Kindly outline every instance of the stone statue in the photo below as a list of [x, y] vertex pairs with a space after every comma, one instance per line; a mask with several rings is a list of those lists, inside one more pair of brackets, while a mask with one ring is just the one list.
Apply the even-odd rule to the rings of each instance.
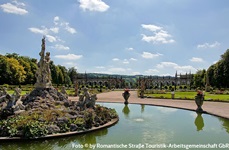
[[87, 98], [85, 104], [87, 108], [94, 108], [97, 98], [96, 94], [93, 94], [93, 96], [92, 94], [88, 100]]
[[83, 94], [80, 94], [79, 97], [79, 99], [76, 105], [79, 106], [80, 110], [84, 110], [85, 109], [84, 105], [85, 106], [84, 98]]
[[146, 83], [144, 79], [141, 80], [141, 84], [140, 97], [143, 98], [144, 98], [145, 84]]
[[43, 37], [42, 42], [41, 48], [41, 52], [39, 53], [40, 57], [40, 59], [38, 63], [38, 68], [36, 72], [36, 78], [37, 80], [35, 86], [37, 88], [52, 88], [51, 79], [51, 73], [49, 65], [50, 61], [50, 52], [46, 52], [46, 56], [45, 53], [45, 37]]
[[96, 94], [91, 95], [86, 87], [85, 89], [84, 87], [83, 91], [84, 93], [79, 95], [79, 101], [77, 102], [77, 106], [79, 106], [81, 110], [82, 110], [86, 108], [94, 108], [96, 100], [97, 100], [97, 98]]
[[22, 100], [21, 102], [21, 89], [19, 88], [15, 88], [14, 92], [15, 93], [11, 96], [14, 97], [15, 101], [14, 100], [14, 105], [12, 107], [14, 110], [14, 112], [21, 110], [24, 110], [25, 109], [25, 105], [24, 107]]
[[19, 88], [15, 88], [14, 93], [12, 95], [8, 94], [8, 93], [0, 98], [0, 102], [1, 102], [0, 104], [2, 112], [1, 113], [2, 115], [3, 113], [5, 117], [6, 117], [15, 113], [19, 113], [25, 110], [25, 106], [24, 106], [22, 101], [21, 100], [21, 89]]
[[66, 97], [64, 98], [68, 99], [68, 94], [67, 94], [65, 86], [62, 86], [61, 91], [61, 93]]

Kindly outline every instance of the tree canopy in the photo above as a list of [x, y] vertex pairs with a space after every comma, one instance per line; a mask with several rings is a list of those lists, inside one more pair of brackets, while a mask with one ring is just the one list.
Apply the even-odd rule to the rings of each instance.
[[[35, 73], [36, 75], [37, 65], [37, 61], [36, 59], [25, 56], [19, 56], [18, 54], [14, 53], [10, 54], [8, 53], [4, 56], [5, 55], [0, 55], [0, 84], [19, 85], [19, 84], [23, 85], [28, 84], [35, 84], [36, 80]], [[66, 84], [66, 85], [70, 84], [74, 82], [74, 77], [75, 77], [77, 73], [75, 69], [73, 68], [67, 69], [63, 66], [59, 65], [56, 66], [52, 61], [50, 64], [50, 68], [52, 76], [52, 83], [57, 85], [62, 84]]]

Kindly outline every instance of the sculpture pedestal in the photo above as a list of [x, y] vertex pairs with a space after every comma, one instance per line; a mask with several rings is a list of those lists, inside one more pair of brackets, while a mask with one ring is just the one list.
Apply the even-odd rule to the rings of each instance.
[[202, 108], [204, 97], [203, 99], [203, 95], [199, 95], [195, 96], [195, 102], [197, 106], [196, 112], [204, 112]]
[[49, 88], [53, 88], [53, 87], [51, 83], [52, 82], [47, 82], [49, 83], [35, 83], [34, 87], [35, 85], [35, 89], [36, 88], [42, 89], [41, 88], [45, 89]]

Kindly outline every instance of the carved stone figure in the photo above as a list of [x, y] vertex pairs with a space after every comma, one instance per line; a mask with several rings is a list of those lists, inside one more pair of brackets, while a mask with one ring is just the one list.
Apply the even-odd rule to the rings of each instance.
[[66, 100], [68, 98], [68, 94], [67, 94], [65, 86], [62, 86], [61, 91], [61, 93], [65, 96]]
[[21, 102], [21, 89], [19, 88], [15, 88], [14, 93], [12, 96], [14, 97], [15, 101], [13, 106], [12, 107], [14, 110], [14, 112], [21, 110], [24, 110], [25, 109], [25, 105], [24, 107], [22, 100]]
[[9, 94], [5, 91], [7, 94], [1, 97], [0, 100], [1, 103], [0, 104], [1, 110], [4, 110], [0, 113], [3, 114], [6, 118], [9, 115], [11, 115], [15, 113], [21, 113], [19, 112], [24, 111], [25, 107], [23, 104], [23, 102], [21, 100], [21, 89], [19, 88], [15, 88], [14, 93], [11, 95]]
[[79, 101], [77, 102], [77, 106], [79, 106], [81, 110], [87, 108], [94, 108], [96, 100], [97, 100], [97, 98], [96, 94], [91, 95], [86, 87], [85, 89], [84, 87], [83, 91], [84, 93], [79, 95]]
[[97, 98], [96, 94], [93, 94], [93, 96], [92, 94], [88, 100], [87, 98], [85, 104], [87, 108], [94, 108]]
[[36, 78], [37, 80], [35, 86], [37, 88], [52, 88], [51, 79], [51, 73], [49, 65], [50, 61], [50, 52], [46, 52], [46, 56], [45, 53], [45, 37], [43, 37], [42, 42], [41, 48], [41, 52], [39, 53], [40, 57], [40, 61], [38, 63], [38, 68], [36, 72]]
[[81, 93], [79, 96], [79, 100], [76, 105], [81, 109], [79, 110], [83, 110], [85, 108], [84, 105], [85, 107], [84, 97]]

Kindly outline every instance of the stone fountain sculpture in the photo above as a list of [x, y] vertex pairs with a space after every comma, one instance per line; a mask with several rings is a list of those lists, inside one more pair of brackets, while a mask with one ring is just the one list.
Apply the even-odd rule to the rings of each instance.
[[[80, 95], [78, 102], [68, 100], [68, 96], [64, 87], [63, 86], [60, 92], [52, 86], [51, 79], [51, 72], [49, 67], [50, 59], [50, 53], [48, 52], [45, 53], [45, 36], [42, 40], [41, 51], [39, 54], [40, 55], [40, 59], [38, 63], [38, 68], [36, 74], [36, 81], [34, 90], [27, 95], [21, 96], [21, 90], [17, 87], [12, 95], [8, 94], [6, 88], [0, 93], [0, 141], [3, 136], [5, 139], [16, 138], [34, 138], [43, 137], [47, 135], [52, 135], [58, 133], [63, 133], [77, 131], [83, 131], [89, 129], [93, 127], [97, 127], [106, 123], [114, 119], [118, 122], [118, 116], [115, 110], [104, 107], [103, 106], [95, 105], [97, 99], [96, 95], [90, 94], [87, 88], [85, 88], [82, 95]], [[20, 124], [14, 123], [18, 121], [20, 122]]]
[[37, 79], [36, 81], [35, 88], [52, 88], [51, 79], [51, 73], [49, 65], [50, 61], [50, 52], [46, 52], [46, 56], [45, 53], [45, 37], [43, 37], [42, 42], [41, 48], [41, 52], [39, 53], [40, 57], [40, 61], [38, 63], [38, 68], [36, 72], [36, 79]]
[[83, 91], [84, 93], [79, 95], [79, 102], [78, 100], [77, 105], [81, 111], [82, 110], [83, 110], [87, 108], [93, 108], [95, 107], [95, 103], [97, 99], [97, 98], [96, 94], [90, 94], [87, 88], [84, 88]]

